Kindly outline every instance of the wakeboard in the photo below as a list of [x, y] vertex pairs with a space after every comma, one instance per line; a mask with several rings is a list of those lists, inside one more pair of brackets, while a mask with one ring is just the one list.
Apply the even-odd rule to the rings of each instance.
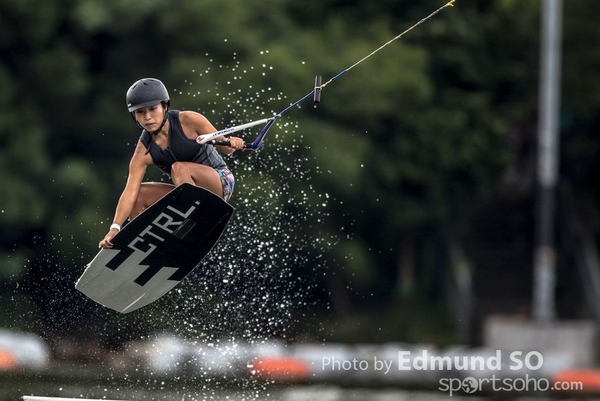
[[156, 301], [172, 289], [200, 264], [218, 241], [234, 212], [234, 208], [216, 194], [202, 188], [189, 184], [181, 184], [123, 227], [112, 240], [113, 249], [101, 249], [88, 265], [74, 287], [97, 303], [122, 313], [128, 313]]

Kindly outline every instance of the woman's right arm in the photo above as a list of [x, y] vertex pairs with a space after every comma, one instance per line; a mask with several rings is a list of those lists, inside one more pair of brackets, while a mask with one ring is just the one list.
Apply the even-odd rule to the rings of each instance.
[[[138, 196], [140, 188], [147, 166], [152, 163], [151, 156], [146, 151], [145, 147], [139, 141], [129, 164], [129, 169], [127, 181], [124, 189], [119, 199], [114, 216], [113, 223], [121, 227], [130, 215], [132, 211]], [[120, 230], [112, 227], [99, 244], [100, 248], [111, 248], [112, 244], [111, 240], [117, 233]]]

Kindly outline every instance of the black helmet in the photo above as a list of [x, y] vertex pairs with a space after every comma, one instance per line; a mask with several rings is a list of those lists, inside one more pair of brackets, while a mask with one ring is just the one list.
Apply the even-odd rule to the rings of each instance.
[[152, 78], [143, 78], [134, 83], [127, 92], [126, 97], [126, 101], [129, 112], [133, 112], [138, 109], [149, 106], [152, 106], [160, 103], [164, 103], [169, 107], [170, 101], [168, 91], [164, 85], [160, 80]]

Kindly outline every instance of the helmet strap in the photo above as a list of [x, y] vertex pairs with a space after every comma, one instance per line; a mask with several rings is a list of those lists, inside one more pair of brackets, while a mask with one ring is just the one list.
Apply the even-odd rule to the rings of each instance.
[[150, 133], [154, 136], [156, 135], [161, 131], [165, 124], [167, 120], [168, 108], [169, 106], [163, 102], [162, 102], [165, 107], [164, 110], [165, 110], [164, 115], [163, 121], [162, 122], [158, 129]]
[[135, 117], [134, 113], [136, 112], [130, 112], [130, 114], [132, 118], [138, 127], [142, 128], [143, 130], [143, 128], [140, 123], [139, 123]]

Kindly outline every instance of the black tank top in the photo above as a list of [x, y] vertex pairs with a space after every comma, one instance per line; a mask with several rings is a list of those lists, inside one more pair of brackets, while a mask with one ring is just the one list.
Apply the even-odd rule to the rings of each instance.
[[179, 118], [179, 110], [168, 110], [167, 117], [169, 121], [168, 147], [164, 150], [152, 140], [152, 136], [148, 131], [143, 130], [139, 140], [146, 148], [150, 154], [155, 165], [165, 173], [170, 175], [172, 164], [177, 161], [193, 162], [205, 165], [216, 169], [227, 168], [226, 164], [221, 156], [213, 145], [199, 144], [194, 140], [187, 137], [183, 131]]

